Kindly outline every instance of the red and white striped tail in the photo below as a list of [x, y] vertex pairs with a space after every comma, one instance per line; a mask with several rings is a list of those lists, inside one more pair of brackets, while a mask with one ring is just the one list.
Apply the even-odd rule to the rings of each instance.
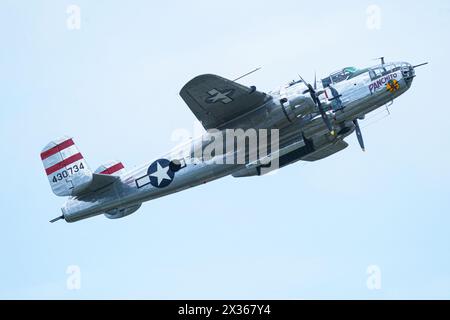
[[102, 174], [118, 176], [125, 172], [124, 165], [119, 161], [114, 160], [106, 163], [97, 168], [94, 173], [98, 174]]
[[83, 189], [91, 183], [92, 179], [92, 173], [82, 155], [74, 143], [72, 138], [65, 136], [50, 142], [50, 143], [45, 146], [41, 153], [41, 158], [50, 184], [54, 193], [59, 196], [66, 196], [75, 195], [78, 191]]

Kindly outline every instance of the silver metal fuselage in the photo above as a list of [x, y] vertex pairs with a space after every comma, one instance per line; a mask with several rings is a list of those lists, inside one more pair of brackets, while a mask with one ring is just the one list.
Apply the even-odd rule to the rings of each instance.
[[[335, 100], [340, 100], [341, 104], [338, 109], [332, 109], [331, 104], [324, 95], [319, 98], [330, 105], [329, 117], [337, 131], [337, 136], [333, 137], [329, 133], [317, 110], [314, 110], [314, 104], [304, 82], [295, 83], [269, 93], [268, 98], [265, 103], [253, 111], [230, 122], [217, 129], [222, 130], [229, 128], [279, 129], [279, 155], [286, 154], [305, 145], [304, 136], [315, 143], [316, 150], [326, 146], [336, 139], [343, 139], [354, 131], [353, 119], [361, 119], [368, 113], [388, 103], [408, 90], [415, 75], [414, 70], [409, 63], [398, 63], [381, 66], [389, 66], [393, 71], [375, 79], [370, 71], [380, 66], [368, 68], [366, 72], [346, 80], [331, 85], [341, 95]], [[157, 159], [180, 159], [181, 150], [185, 150], [182, 160], [186, 165], [176, 172], [172, 182], [168, 186], [161, 188], [148, 184], [139, 188], [136, 181], [147, 174], [147, 170], [153, 162], [149, 162], [140, 167], [123, 173], [116, 182], [95, 192], [76, 197], [69, 198], [62, 208], [64, 219], [69, 223], [104, 213], [109, 218], [119, 218], [132, 213], [138, 209], [143, 202], [167, 195], [229, 175], [252, 169], [246, 164], [221, 164], [215, 159], [204, 161], [195, 158], [194, 149], [202, 147], [204, 141], [208, 141], [208, 133], [201, 137], [177, 148]], [[391, 91], [386, 89], [386, 84], [391, 79], [395, 79], [399, 86]], [[320, 83], [316, 91], [327, 90]], [[283, 103], [283, 99], [289, 101], [288, 105]], [[312, 108], [312, 112], [303, 113]]]

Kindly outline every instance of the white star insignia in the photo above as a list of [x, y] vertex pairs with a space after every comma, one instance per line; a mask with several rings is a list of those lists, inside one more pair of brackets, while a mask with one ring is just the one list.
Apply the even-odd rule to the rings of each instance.
[[167, 180], [171, 180], [171, 179], [167, 173], [169, 169], [169, 165], [165, 168], [163, 168], [157, 161], [157, 168], [155, 172], [149, 175], [157, 178], [157, 185], [159, 186], [165, 178]]

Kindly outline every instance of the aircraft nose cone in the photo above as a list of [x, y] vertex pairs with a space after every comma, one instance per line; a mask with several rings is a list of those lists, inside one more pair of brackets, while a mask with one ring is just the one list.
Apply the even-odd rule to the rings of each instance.
[[402, 65], [401, 69], [402, 75], [406, 82], [408, 86], [410, 86], [414, 77], [415, 77], [415, 72], [414, 68], [410, 63], [404, 62]]

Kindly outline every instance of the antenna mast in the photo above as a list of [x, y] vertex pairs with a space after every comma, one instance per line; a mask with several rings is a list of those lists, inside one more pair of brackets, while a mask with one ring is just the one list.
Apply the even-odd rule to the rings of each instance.
[[256, 68], [253, 70], [233, 80], [233, 82], [234, 82], [243, 78], [261, 69], [261, 67], [257, 67], [259, 68]]

